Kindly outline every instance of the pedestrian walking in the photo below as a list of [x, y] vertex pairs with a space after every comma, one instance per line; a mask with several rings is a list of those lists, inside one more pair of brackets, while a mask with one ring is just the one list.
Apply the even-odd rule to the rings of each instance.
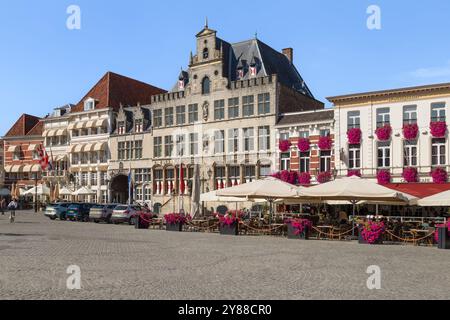
[[6, 201], [3, 197], [0, 202], [0, 209], [3, 216], [5, 213]]
[[18, 205], [15, 199], [13, 198], [11, 202], [8, 205], [8, 210], [10, 210], [10, 221], [12, 224], [15, 220], [15, 212], [18, 206]]

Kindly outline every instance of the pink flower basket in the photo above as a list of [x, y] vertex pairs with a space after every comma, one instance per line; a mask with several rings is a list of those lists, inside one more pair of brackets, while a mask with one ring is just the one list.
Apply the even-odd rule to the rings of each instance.
[[292, 144], [291, 143], [289, 140], [283, 140], [279, 142], [279, 149], [281, 152], [285, 152], [289, 151], [290, 148]]
[[331, 180], [331, 173], [329, 172], [322, 172], [320, 173], [319, 173], [317, 177], [317, 181], [321, 184], [328, 182]]
[[388, 124], [387, 124], [382, 127], [378, 128], [377, 128], [375, 132], [379, 141], [386, 141], [390, 139], [391, 137], [392, 131], [392, 127]]
[[377, 222], [369, 221], [362, 229], [361, 233], [363, 240], [367, 242], [369, 244], [374, 244], [380, 241], [385, 231], [385, 226], [383, 222]]
[[403, 127], [403, 135], [405, 139], [409, 141], [417, 139], [417, 138], [419, 131], [418, 125], [414, 123], [415, 124], [405, 124]]
[[331, 136], [324, 136], [319, 138], [318, 146], [320, 150], [331, 150], [332, 146], [332, 141]]
[[234, 210], [235, 211], [229, 211], [224, 215], [217, 214], [217, 218], [218, 218], [221, 225], [226, 225], [230, 226], [234, 224], [235, 223], [239, 223], [239, 222], [243, 216], [243, 212]]
[[294, 185], [296, 185], [298, 180], [298, 176], [297, 172], [284, 170], [284, 171], [279, 172], [272, 174], [272, 177]]
[[436, 121], [438, 122], [432, 122], [430, 123], [430, 127], [431, 135], [435, 138], [441, 138], [445, 137], [447, 129], [446, 122], [440, 121]]
[[[434, 239], [437, 244], [439, 241], [439, 237], [438, 228], [442, 227], [446, 227], [445, 226], [444, 224], [438, 224], [434, 227], [436, 227], [436, 231], [434, 233]], [[446, 223], [447, 228], [448, 236], [450, 236], [450, 221]]]
[[348, 170], [347, 177], [358, 176], [356, 177], [361, 177], [361, 171], [359, 170]]
[[304, 173], [300, 173], [298, 177], [298, 181], [300, 185], [309, 185], [311, 182], [311, 175], [309, 173], [305, 172]]
[[361, 129], [357, 128], [351, 128], [353, 129], [349, 129], [347, 133], [348, 143], [352, 145], [360, 144], [361, 143], [362, 133]]
[[297, 145], [300, 152], [308, 152], [310, 149], [310, 143], [309, 139], [303, 138], [299, 139], [299, 140]]
[[443, 184], [447, 182], [448, 180], [448, 175], [445, 169], [441, 168], [436, 168], [430, 174], [435, 184]]
[[410, 168], [405, 168], [402, 175], [406, 182], [411, 183], [416, 183], [418, 180], [418, 173], [416, 168], [408, 167]]
[[377, 179], [379, 184], [381, 185], [385, 185], [390, 183], [391, 181], [391, 175], [389, 171], [387, 170], [379, 170], [377, 174]]

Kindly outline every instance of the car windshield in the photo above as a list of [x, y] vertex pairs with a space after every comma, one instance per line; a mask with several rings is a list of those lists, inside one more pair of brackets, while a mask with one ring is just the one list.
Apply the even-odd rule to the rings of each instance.
[[110, 205], [109, 204], [108, 209], [114, 209], [118, 206], [114, 205]]
[[128, 207], [126, 206], [118, 206], [114, 209], [118, 211], [123, 211], [128, 209]]
[[69, 209], [79, 209], [80, 205], [71, 205], [70, 204]]
[[54, 208], [58, 206], [58, 204], [48, 204], [47, 207], [50, 208]]
[[104, 206], [100, 205], [95, 205], [91, 208], [98, 209], [103, 209]]

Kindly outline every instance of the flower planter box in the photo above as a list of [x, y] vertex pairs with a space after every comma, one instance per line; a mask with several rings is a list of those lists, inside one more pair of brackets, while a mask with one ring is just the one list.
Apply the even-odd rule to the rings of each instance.
[[288, 235], [287, 233], [288, 239], [307, 240], [309, 239], [309, 227], [305, 227], [304, 231], [301, 233], [297, 233], [298, 231], [298, 229], [292, 226], [293, 225], [289, 223], [288, 225], [287, 223], [288, 231]]
[[222, 235], [232, 235], [237, 236], [239, 233], [238, 227], [238, 223], [234, 223], [230, 225], [226, 224], [221, 224], [219, 228], [221, 236]]
[[448, 235], [448, 227], [438, 227], [438, 248], [441, 249], [450, 249], [450, 238]]
[[[359, 244], [364, 244], [368, 245], [369, 243], [365, 240], [364, 239], [362, 236], [362, 229], [359, 229], [359, 231], [358, 240]], [[371, 245], [378, 245], [383, 244], [383, 241], [381, 236], [376, 242]]]
[[138, 215], [135, 219], [135, 224], [134, 224], [136, 229], [148, 229], [149, 227], [149, 222], [145, 221], [139, 216]]
[[168, 223], [166, 225], [166, 231], [168, 231], [181, 232], [182, 230], [183, 224], [181, 223], [176, 223], [172, 224]]

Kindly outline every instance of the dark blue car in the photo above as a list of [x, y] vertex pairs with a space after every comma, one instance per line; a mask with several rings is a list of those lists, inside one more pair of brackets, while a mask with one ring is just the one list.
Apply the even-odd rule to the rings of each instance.
[[94, 204], [82, 203], [75, 203], [70, 205], [67, 211], [66, 218], [72, 221], [82, 221], [86, 222], [89, 221], [89, 214], [90, 210], [93, 205]]

